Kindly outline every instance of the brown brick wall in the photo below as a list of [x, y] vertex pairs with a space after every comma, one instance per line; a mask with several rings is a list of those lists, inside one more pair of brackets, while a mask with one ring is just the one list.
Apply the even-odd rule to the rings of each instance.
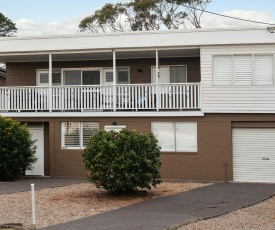
[[49, 157], [50, 165], [45, 160], [45, 170], [49, 170], [51, 176], [69, 176], [80, 177], [85, 176], [84, 168], [81, 157], [82, 150], [65, 150], [61, 149], [61, 128], [60, 126], [62, 121], [90, 121], [99, 122], [100, 129], [103, 129], [105, 125], [112, 125], [113, 122], [117, 122], [120, 125], [125, 125], [129, 128], [133, 128], [142, 132], [147, 132], [151, 131], [151, 122], [154, 121], [196, 121], [198, 130], [198, 153], [174, 152], [161, 152], [162, 165], [161, 170], [162, 178], [166, 179], [216, 181], [233, 180], [232, 157], [232, 127], [275, 127], [275, 118], [273, 114], [207, 114], [203, 117], [166, 117], [150, 118], [146, 117], [126, 118], [79, 118], [75, 117], [71, 118], [17, 118], [17, 120], [24, 121], [42, 121], [49, 124], [44, 125], [45, 129], [45, 136], [48, 132], [49, 148], [45, 148], [45, 159]]

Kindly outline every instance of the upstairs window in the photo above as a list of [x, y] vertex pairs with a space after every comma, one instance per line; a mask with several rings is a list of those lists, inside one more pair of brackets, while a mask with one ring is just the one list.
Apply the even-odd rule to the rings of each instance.
[[[37, 85], [40, 86], [49, 86], [49, 71], [47, 70], [38, 70], [37, 73]], [[53, 70], [52, 73], [52, 85], [54, 86], [61, 85], [61, 71], [59, 70]]]
[[[129, 82], [129, 68], [125, 67], [118, 67], [117, 70], [117, 84], [128, 84]], [[105, 68], [104, 71], [105, 84], [109, 85], [112, 84], [113, 84], [113, 69], [111, 68]]]
[[270, 85], [274, 84], [274, 74], [273, 55], [222, 55], [220, 56], [214, 56], [213, 60], [214, 66], [214, 85]]
[[98, 69], [92, 69], [90, 70], [65, 70], [63, 71], [64, 85], [100, 85], [100, 70]]
[[[159, 66], [159, 77], [158, 82], [161, 83], [186, 83], [187, 81], [187, 66]], [[152, 67], [152, 72], [151, 81], [152, 83], [156, 83], [156, 67]]]

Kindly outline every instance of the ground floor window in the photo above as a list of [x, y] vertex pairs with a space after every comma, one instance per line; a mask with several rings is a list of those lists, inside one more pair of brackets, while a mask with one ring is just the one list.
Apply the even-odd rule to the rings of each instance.
[[195, 122], [152, 122], [152, 132], [157, 136], [159, 144], [161, 148], [161, 151], [166, 151], [189, 152], [197, 152], [197, 123]]
[[81, 149], [86, 147], [87, 142], [93, 134], [94, 134], [99, 130], [99, 126], [98, 122], [63, 122], [61, 123], [62, 129], [62, 135], [61, 133], [62, 139], [62, 148], [65, 149]]

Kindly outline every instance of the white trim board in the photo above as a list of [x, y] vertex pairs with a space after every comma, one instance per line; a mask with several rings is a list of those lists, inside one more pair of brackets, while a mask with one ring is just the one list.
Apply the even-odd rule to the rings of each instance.
[[56, 118], [61, 117], [187, 117], [200, 116], [204, 116], [204, 113], [200, 111], [176, 111], [162, 112], [150, 111], [144, 112], [146, 111], [142, 111], [138, 112], [18, 112], [0, 113], [1, 116], [6, 117], [15, 117], [26, 118], [24, 117], [30, 118], [43, 117], [47, 118], [54, 117]]

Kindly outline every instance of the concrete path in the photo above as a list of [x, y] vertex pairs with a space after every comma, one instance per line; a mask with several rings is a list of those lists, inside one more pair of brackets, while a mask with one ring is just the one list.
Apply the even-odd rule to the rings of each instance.
[[214, 217], [260, 202], [274, 195], [275, 195], [275, 184], [259, 184], [237, 183], [220, 183], [200, 188], [199, 188], [175, 195], [148, 200], [137, 204], [85, 218], [46, 228], [43, 230], [73, 230], [77, 229], [101, 230], [105, 229], [112, 230], [161, 230], [171, 228], [174, 226], [185, 224], [202, 219]]
[[41, 189], [48, 188], [65, 186], [75, 184], [84, 183], [88, 182], [86, 178], [74, 178], [54, 177], [40, 177], [38, 178], [30, 179], [26, 179], [17, 181], [9, 182], [0, 182], [0, 195], [3, 194], [19, 192], [26, 191], [30, 191], [31, 187], [31, 184], [34, 183], [35, 185], [35, 189]]

